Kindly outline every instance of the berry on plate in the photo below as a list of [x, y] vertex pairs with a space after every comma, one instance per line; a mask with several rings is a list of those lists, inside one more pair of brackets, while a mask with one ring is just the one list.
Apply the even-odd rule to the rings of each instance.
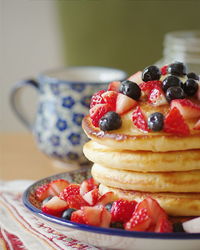
[[120, 86], [119, 92], [135, 100], [139, 100], [139, 99], [141, 95], [141, 90], [138, 84], [134, 82], [127, 80], [126, 80], [122, 82]]
[[102, 94], [103, 99], [105, 102], [106, 103], [112, 106], [112, 109], [115, 110], [116, 105], [116, 101], [118, 93], [115, 91], [107, 91]]
[[118, 129], [121, 127], [122, 123], [122, 121], [120, 115], [118, 113], [111, 111], [109, 112], [108, 112], [102, 117], [101, 118], [99, 121], [99, 125], [100, 129], [104, 131], [108, 131]]
[[67, 209], [68, 207], [69, 209], [68, 203], [57, 196], [52, 197], [47, 203], [45, 203], [42, 207], [42, 211], [45, 213], [56, 216], [60, 217], [63, 211]]
[[81, 210], [76, 210], [78, 211], [74, 211], [71, 215], [71, 221], [77, 223], [85, 224], [85, 221], [83, 217], [83, 211]]
[[166, 92], [166, 98], [168, 102], [170, 102], [175, 99], [183, 99], [185, 98], [185, 94], [184, 91], [181, 87], [177, 86], [172, 86], [174, 87], [169, 87]]
[[160, 86], [156, 86], [158, 87], [153, 88], [150, 92], [148, 96], [148, 102], [154, 105], [155, 106], [159, 106], [167, 104], [167, 101], [163, 91], [162, 90]]
[[154, 232], [163, 233], [168, 233], [173, 231], [171, 222], [168, 220], [166, 216], [160, 216], [157, 220], [156, 226], [155, 227]]
[[129, 201], [124, 199], [120, 199], [113, 202], [111, 210], [112, 219], [112, 222], [124, 222], [124, 223], [128, 221], [131, 217], [134, 211], [135, 207], [137, 203], [136, 201]]
[[166, 75], [167, 73], [168, 65], [164, 65], [163, 68], [162, 66], [160, 70], [162, 75]]
[[154, 112], [156, 113], [152, 113], [148, 118], [148, 128], [153, 131], [159, 131], [163, 129], [164, 123], [164, 118], [163, 114], [159, 112]]
[[142, 74], [142, 80], [145, 82], [151, 81], [158, 80], [160, 79], [161, 75], [160, 69], [156, 66], [153, 65], [153, 66], [146, 67], [143, 71]]
[[83, 181], [80, 185], [80, 194], [83, 195], [88, 192], [92, 190], [93, 189], [98, 188], [98, 185], [92, 177], [88, 179]]
[[55, 195], [59, 195], [61, 191], [62, 192], [70, 183], [66, 180], [62, 179], [56, 179], [58, 180], [54, 180], [49, 183], [50, 193], [53, 193]]
[[170, 105], [171, 109], [173, 109], [175, 107], [179, 110], [180, 114], [186, 119], [195, 118], [199, 118], [200, 116], [200, 105], [198, 105], [187, 99], [176, 99], [178, 100], [173, 100]]
[[80, 185], [78, 184], [71, 184], [69, 185], [61, 192], [59, 196], [60, 196], [61, 199], [66, 200], [67, 200], [68, 196], [75, 195], [79, 195], [80, 193]]
[[164, 130], [165, 132], [180, 135], [189, 135], [190, 133], [189, 127], [188, 126], [180, 112], [177, 107], [173, 107], [169, 112], [165, 118], [164, 123]]
[[84, 206], [88, 206], [89, 205], [85, 199], [83, 199], [83, 197], [79, 194], [75, 194], [77, 195], [72, 195], [68, 196], [66, 200], [69, 206], [69, 208], [78, 209], [79, 209]]
[[35, 192], [35, 195], [38, 200], [41, 201], [45, 200], [50, 194], [49, 189], [49, 184], [45, 184], [43, 185], [38, 187]]
[[140, 130], [144, 132], [148, 132], [149, 131], [146, 118], [141, 109], [138, 105], [134, 111], [133, 110], [132, 116], [132, 120], [134, 125]]
[[93, 189], [90, 191], [86, 193], [82, 196], [85, 201], [90, 205], [93, 206], [97, 203], [99, 196], [98, 189], [96, 188], [94, 189]]
[[139, 85], [142, 91], [148, 96], [151, 91], [155, 88], [160, 88], [161, 86], [161, 81], [155, 80], [156, 81], [152, 81], [144, 82]]
[[184, 90], [185, 93], [189, 96], [194, 96], [196, 93], [199, 87], [199, 85], [197, 81], [193, 79], [191, 79], [189, 78], [184, 84], [183, 86]]
[[177, 77], [173, 75], [171, 75], [167, 77], [163, 80], [162, 84], [162, 88], [164, 92], [166, 92], [168, 88], [176, 86], [178, 87], [182, 87], [183, 85], [182, 81]]
[[106, 90], [101, 90], [97, 92], [92, 96], [90, 103], [90, 108], [94, 107], [96, 104], [104, 104], [105, 102], [102, 96], [102, 95], [105, 91]]
[[76, 210], [72, 208], [69, 208], [65, 210], [62, 214], [61, 218], [67, 220], [71, 220], [71, 217], [72, 213], [76, 211]]
[[181, 76], [187, 75], [186, 74], [186, 68], [185, 64], [184, 64], [181, 62], [177, 62], [170, 64], [168, 67], [168, 73], [172, 75]]
[[108, 192], [104, 194], [99, 198], [97, 203], [95, 204], [98, 205], [102, 205], [106, 206], [105, 205], [116, 200], [116, 198], [113, 192]]
[[117, 97], [116, 104], [116, 113], [117, 113], [121, 115], [122, 115], [129, 111], [137, 105], [137, 101], [136, 101], [133, 99], [123, 94], [119, 93]]

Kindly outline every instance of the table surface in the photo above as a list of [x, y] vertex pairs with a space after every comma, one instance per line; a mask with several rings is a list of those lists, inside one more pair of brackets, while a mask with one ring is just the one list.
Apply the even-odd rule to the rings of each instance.
[[23, 179], [36, 180], [52, 175], [66, 171], [66, 168], [56, 167], [53, 163], [53, 161], [41, 152], [38, 149], [31, 134], [21, 133], [0, 133], [0, 180], [8, 180]]

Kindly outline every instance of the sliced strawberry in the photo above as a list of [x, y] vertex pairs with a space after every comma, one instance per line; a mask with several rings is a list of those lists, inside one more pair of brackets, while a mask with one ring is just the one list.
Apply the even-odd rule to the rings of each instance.
[[102, 94], [103, 99], [105, 102], [106, 103], [112, 106], [114, 112], [116, 108], [116, 101], [118, 94], [116, 91], [106, 91], [106, 92]]
[[81, 209], [83, 212], [83, 218], [85, 222], [85, 224], [91, 225], [94, 226], [100, 226], [101, 222], [102, 207], [93, 207], [85, 206]]
[[61, 199], [66, 200], [67, 200], [68, 196], [75, 195], [79, 195], [80, 193], [80, 185], [78, 184], [71, 184], [69, 185], [61, 192], [59, 196], [60, 196]]
[[90, 205], [93, 206], [97, 203], [99, 196], [98, 189], [96, 189], [98, 188], [94, 189], [86, 193], [82, 196], [85, 201]]
[[45, 203], [42, 207], [42, 211], [45, 213], [56, 216], [60, 217], [63, 211], [67, 209], [68, 207], [69, 209], [69, 206], [67, 202], [61, 199], [57, 196], [52, 197], [47, 203]]
[[175, 107], [179, 110], [180, 114], [186, 119], [195, 118], [199, 118], [200, 116], [200, 105], [198, 105], [187, 99], [176, 99], [171, 101], [171, 109], [173, 109]]
[[105, 91], [106, 90], [101, 90], [99, 91], [92, 96], [90, 104], [90, 108], [94, 107], [96, 104], [101, 104], [105, 103], [105, 102], [102, 97], [102, 95]]
[[138, 129], [142, 131], [147, 132], [149, 131], [148, 127], [147, 120], [140, 107], [138, 105], [134, 111], [133, 111], [132, 115], [132, 119], [133, 123]]
[[138, 72], [132, 75], [128, 78], [128, 80], [136, 83], [139, 84], [142, 82], [142, 71], [138, 71]]
[[156, 88], [161, 88], [161, 81], [160, 81], [154, 80], [156, 81], [152, 81], [144, 82], [139, 85], [142, 91], [147, 95], [149, 95], [152, 90]]
[[71, 219], [69, 219], [73, 222], [84, 224], [85, 224], [85, 221], [83, 217], [83, 211], [81, 210], [76, 210], [78, 211], [74, 211], [71, 216]]
[[120, 81], [114, 81], [110, 83], [109, 83], [108, 87], [108, 91], [114, 91], [118, 92], [120, 87], [121, 83]]
[[150, 92], [148, 96], [148, 102], [154, 105], [155, 106], [159, 106], [163, 105], [168, 104], [168, 103], [165, 96], [164, 92], [163, 92], [161, 87], [160, 86], [156, 86], [158, 87], [153, 88]]
[[137, 101], [136, 101], [133, 99], [127, 96], [120, 93], [119, 93], [117, 97], [116, 104], [116, 112], [121, 115], [127, 112], [137, 105]]
[[160, 216], [157, 221], [156, 226], [154, 230], [154, 232], [163, 233], [169, 233], [173, 231], [172, 224], [167, 218], [166, 216]]
[[108, 228], [110, 226], [111, 220], [111, 214], [107, 209], [103, 207], [101, 215], [101, 218], [100, 227], [103, 227]]
[[190, 132], [189, 128], [180, 112], [177, 107], [173, 107], [169, 112], [166, 117], [164, 121], [164, 131], [168, 133], [172, 133], [173, 134], [186, 136], [190, 134]]
[[148, 212], [147, 208], [143, 208], [138, 211], [135, 211], [132, 215], [131, 219], [127, 222], [126, 222], [124, 226], [126, 230], [133, 231], [146, 231], [149, 227], [151, 223], [151, 218]]
[[113, 192], [108, 192], [104, 194], [99, 198], [97, 203], [95, 204], [98, 205], [106, 205], [108, 203], [112, 202], [116, 200], [116, 198]]
[[192, 129], [199, 130], [200, 130], [200, 119], [199, 119], [194, 126], [194, 128]]
[[49, 183], [50, 192], [54, 194], [54, 195], [58, 195], [70, 184], [67, 180], [61, 179], [56, 179], [58, 180], [54, 180]]
[[49, 186], [50, 188], [49, 184], [45, 184], [43, 185], [38, 187], [35, 192], [35, 197], [36, 195], [37, 200], [42, 201], [47, 198], [50, 194], [49, 193]]
[[112, 218], [112, 222], [122, 222], [124, 223], [128, 221], [131, 217], [134, 211], [135, 207], [137, 203], [137, 202], [133, 200], [134, 201], [129, 201], [124, 199], [120, 199], [116, 201], [115, 201], [112, 206], [111, 211]]
[[166, 65], [162, 67], [161, 68], [160, 70], [162, 75], [166, 75], [168, 72], [167, 73], [168, 65]]
[[92, 121], [92, 124], [96, 127], [100, 126], [99, 125], [99, 121], [107, 112], [112, 111], [113, 111], [113, 107], [111, 105], [107, 104], [97, 104], [92, 108], [91, 108], [89, 112], [90, 112], [90, 117]]
[[79, 209], [84, 206], [88, 206], [89, 205], [83, 198], [80, 194], [76, 194], [78, 195], [71, 195], [67, 197], [67, 202], [69, 206], [69, 208], [78, 209]]

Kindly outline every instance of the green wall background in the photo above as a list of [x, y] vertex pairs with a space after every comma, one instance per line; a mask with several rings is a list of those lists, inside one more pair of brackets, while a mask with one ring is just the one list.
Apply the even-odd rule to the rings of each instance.
[[58, 1], [57, 4], [59, 14], [64, 46], [64, 55], [66, 65], [94, 65], [115, 67], [125, 70], [130, 74], [147, 66], [157, 61], [162, 57], [163, 41], [165, 33], [178, 30], [189, 30], [200, 29], [200, 0], [188, 0], [184, 1], [180, 0], [159, 0], [155, 1], [133, 0], [67, 0], [63, 1]]

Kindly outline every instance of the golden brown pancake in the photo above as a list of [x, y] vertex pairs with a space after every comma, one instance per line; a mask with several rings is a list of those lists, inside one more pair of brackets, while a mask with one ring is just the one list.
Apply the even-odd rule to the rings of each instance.
[[124, 190], [117, 188], [110, 187], [100, 184], [99, 189], [100, 193], [103, 194], [112, 191], [119, 198], [123, 198], [129, 200], [135, 200], [139, 202], [149, 196], [150, 196], [158, 201], [160, 205], [169, 215], [174, 216], [200, 216], [200, 193], [165, 193], [159, 192], [155, 193], [143, 192]]
[[83, 151], [86, 157], [91, 161], [107, 167], [112, 168], [124, 170], [138, 171], [143, 172], [158, 172], [181, 171], [200, 170], [200, 150], [175, 151], [171, 152], [161, 152], [141, 151], [137, 151], [114, 149], [92, 141], [88, 141], [83, 147]]
[[108, 168], [101, 165], [95, 163], [91, 170], [93, 178], [104, 185], [112, 187], [120, 188], [126, 190], [133, 190], [149, 192], [193, 192], [197, 193], [200, 192], [200, 170], [187, 171], [177, 172], [150, 172], [152, 173], [146, 172], [146, 173], [131, 171], [121, 170], [112, 168]]

